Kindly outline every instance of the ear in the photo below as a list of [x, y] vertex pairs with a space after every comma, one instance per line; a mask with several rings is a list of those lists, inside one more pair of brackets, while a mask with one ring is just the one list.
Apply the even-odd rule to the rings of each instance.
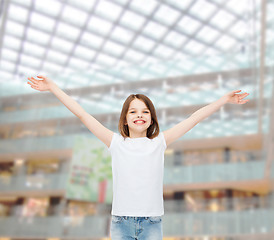
[[154, 124], [153, 123], [153, 120], [151, 120], [151, 124], [150, 125]]

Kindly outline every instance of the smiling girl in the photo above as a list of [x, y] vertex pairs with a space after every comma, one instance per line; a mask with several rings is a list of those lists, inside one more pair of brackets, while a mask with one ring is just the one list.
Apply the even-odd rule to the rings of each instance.
[[123, 105], [118, 126], [120, 134], [113, 132], [105, 127], [87, 112], [75, 101], [65, 93], [51, 80], [44, 76], [36, 76], [40, 79], [28, 78], [30, 84], [33, 89], [41, 91], [50, 91], [74, 114], [78, 117], [91, 132], [107, 146], [112, 158], [113, 188], [113, 193], [111, 231], [111, 238], [114, 240], [159, 240], [163, 239], [162, 218], [164, 214], [163, 195], [164, 155], [166, 147], [181, 137], [200, 122], [218, 110], [227, 103], [238, 104], [244, 104], [250, 100], [243, 100], [249, 93], [240, 93], [241, 90], [232, 91], [226, 94], [216, 101], [204, 107], [193, 113], [190, 117], [171, 128], [163, 132], [159, 132], [159, 126], [154, 106], [150, 99], [146, 96], [141, 94], [132, 94], [125, 101]]

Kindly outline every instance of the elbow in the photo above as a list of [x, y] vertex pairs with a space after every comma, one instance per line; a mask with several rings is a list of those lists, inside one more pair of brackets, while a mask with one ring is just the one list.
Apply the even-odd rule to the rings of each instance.
[[191, 121], [193, 124], [193, 126], [195, 126], [200, 122], [203, 120], [201, 119], [197, 116], [196, 117], [194, 113], [193, 115], [190, 116]]
[[85, 118], [85, 116], [89, 113], [85, 112], [82, 112], [76, 115], [80, 120], [81, 120]]

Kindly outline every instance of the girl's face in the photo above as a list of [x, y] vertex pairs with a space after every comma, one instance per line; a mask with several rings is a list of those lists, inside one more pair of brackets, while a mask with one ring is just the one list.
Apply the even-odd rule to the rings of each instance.
[[130, 138], [131, 137], [146, 137], [147, 130], [152, 123], [150, 110], [147, 107], [144, 102], [138, 99], [135, 99], [131, 101], [126, 117], [126, 124], [128, 125]]

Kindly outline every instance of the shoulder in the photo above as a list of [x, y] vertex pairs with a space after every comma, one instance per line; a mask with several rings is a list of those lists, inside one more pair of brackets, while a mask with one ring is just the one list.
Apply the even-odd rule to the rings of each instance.
[[163, 145], [166, 149], [167, 144], [166, 146], [166, 144], [165, 135], [164, 137], [164, 132], [159, 132], [158, 136], [154, 137], [156, 138], [151, 139], [152, 141], [157, 142], [157, 144]]

